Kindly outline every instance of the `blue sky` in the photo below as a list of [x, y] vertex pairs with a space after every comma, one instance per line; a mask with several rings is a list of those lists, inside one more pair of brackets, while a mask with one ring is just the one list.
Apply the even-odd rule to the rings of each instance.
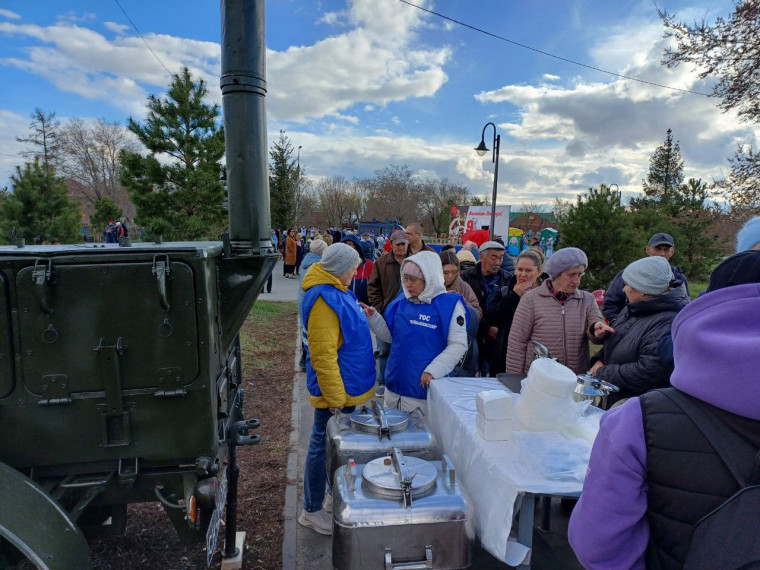
[[[473, 194], [490, 193], [493, 169], [489, 155], [481, 159], [472, 151], [486, 122], [494, 122], [502, 139], [498, 201], [518, 207], [529, 202], [551, 205], [556, 197], [570, 199], [598, 183], [617, 184], [626, 196], [640, 191], [649, 157], [671, 127], [686, 162], [685, 175], [710, 181], [728, 171], [726, 160], [738, 142], [756, 145], [760, 131], [716, 110], [713, 99], [624, 80], [528, 50], [426, 13], [397, 0], [271, 0], [267, 3], [268, 129], [270, 141], [282, 128], [301, 152], [301, 164], [312, 179], [328, 176], [365, 177], [390, 164], [407, 164], [419, 178], [443, 177], [468, 187]], [[128, 117], [142, 118], [147, 95], [163, 93], [170, 77], [146, 47], [114, 0], [0, 0], [0, 185], [6, 185], [23, 149], [14, 138], [28, 134], [29, 117], [36, 107], [55, 112], [63, 124], [71, 117], [125, 122]], [[688, 66], [669, 71], [659, 64], [664, 42], [655, 4], [650, 1], [563, 0], [479, 0], [409, 0], [414, 3], [488, 32], [591, 66], [687, 90], [709, 92], [709, 81], [699, 81]], [[220, 17], [218, 1], [154, 0], [118, 0], [153, 50], [172, 73], [184, 65], [208, 82], [211, 99], [218, 102]], [[688, 21], [728, 14], [730, 1], [660, 0], [657, 5]]]

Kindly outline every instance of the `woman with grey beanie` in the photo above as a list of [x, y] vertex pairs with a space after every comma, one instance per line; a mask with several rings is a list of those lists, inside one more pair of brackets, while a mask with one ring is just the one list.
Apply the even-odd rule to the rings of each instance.
[[355, 295], [348, 289], [360, 261], [359, 254], [344, 243], [335, 243], [324, 249], [320, 261], [314, 263], [304, 277], [302, 285], [304, 296], [301, 308], [301, 320], [305, 323], [306, 367], [306, 382], [314, 414], [311, 436], [305, 464], [303, 509], [297, 523], [326, 535], [332, 534], [332, 518], [326, 511], [332, 509], [330, 499], [325, 500], [325, 487], [327, 483], [326, 458], [326, 425], [330, 417], [339, 409], [347, 413], [353, 412], [355, 406], [369, 400], [374, 392], [375, 366], [371, 333], [367, 319]]
[[665, 258], [654, 256], [637, 260], [627, 266], [621, 275], [625, 284], [623, 290], [629, 302], [615, 320], [614, 330], [604, 334], [604, 346], [592, 359], [591, 373], [601, 379], [616, 385], [620, 388], [620, 392], [611, 395], [607, 402], [610, 406], [621, 399], [639, 395], [653, 389], [668, 386], [673, 366], [662, 361], [658, 353], [659, 338], [669, 331], [673, 320], [677, 314], [690, 301], [681, 286], [670, 288], [673, 275], [670, 265]]
[[591, 293], [579, 290], [580, 282], [588, 263], [586, 254], [578, 248], [568, 247], [557, 251], [545, 263], [545, 272], [550, 276], [541, 285], [524, 293], [516, 309], [508, 337], [506, 368], [507, 373], [527, 373], [533, 358], [534, 352], [530, 341], [534, 340], [546, 345], [557, 360], [578, 374], [588, 371], [589, 361], [589, 350], [588, 341], [599, 343], [605, 331], [612, 331], [604, 322], [595, 299]]

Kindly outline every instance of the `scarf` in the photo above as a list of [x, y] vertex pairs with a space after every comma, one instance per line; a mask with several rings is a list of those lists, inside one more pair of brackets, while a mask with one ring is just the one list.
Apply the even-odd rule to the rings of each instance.
[[562, 291], [558, 291], [554, 289], [551, 279], [546, 281], [549, 292], [558, 300], [561, 305], [564, 305], [568, 299], [572, 296], [572, 293]]

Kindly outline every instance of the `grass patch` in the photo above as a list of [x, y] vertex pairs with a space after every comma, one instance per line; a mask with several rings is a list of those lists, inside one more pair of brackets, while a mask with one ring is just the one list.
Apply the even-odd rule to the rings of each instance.
[[[261, 370], [274, 367], [281, 356], [280, 353], [283, 348], [281, 341], [276, 334], [267, 334], [268, 331], [278, 331], [285, 327], [292, 332], [292, 339], [298, 334], [295, 323], [298, 311], [296, 302], [285, 302], [257, 301], [254, 305], [240, 332], [242, 360], [243, 366]], [[290, 344], [287, 348], [293, 350], [294, 345]]]
[[697, 297], [699, 293], [707, 289], [709, 282], [707, 281], [695, 281], [690, 280], [688, 281], [690, 296], [692, 300]]

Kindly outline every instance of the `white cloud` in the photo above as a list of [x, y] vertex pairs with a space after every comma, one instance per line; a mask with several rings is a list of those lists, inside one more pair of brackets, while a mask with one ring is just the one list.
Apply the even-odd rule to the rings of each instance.
[[20, 165], [26, 160], [21, 154], [26, 148], [23, 143], [19, 143], [16, 139], [17, 136], [25, 136], [28, 132], [28, 128], [31, 121], [30, 117], [21, 115], [5, 110], [0, 110], [0, 154], [0, 188], [10, 185], [10, 175], [15, 171], [15, 166]]
[[[372, 0], [353, 0], [346, 11], [329, 18], [323, 17], [321, 22], [341, 24], [343, 33], [331, 36], [307, 46], [291, 47], [284, 51], [269, 51], [267, 57], [268, 91], [268, 110], [276, 120], [305, 121], [345, 110], [358, 103], [375, 106], [417, 97], [432, 97], [448, 79], [443, 67], [451, 57], [451, 48], [425, 49], [415, 45], [415, 30], [423, 24], [418, 10], [400, 10], [394, 3], [379, 3]], [[293, 93], [308, 93], [309, 97], [296, 97]]]
[[[540, 201], [540, 196], [552, 196], [569, 190], [573, 194], [600, 183], [617, 183], [624, 192], [640, 191], [651, 154], [664, 139], [666, 130], [672, 128], [686, 162], [685, 175], [711, 180], [727, 169], [725, 159], [732, 151], [736, 140], [758, 141], [759, 129], [740, 124], [733, 113], [724, 114], [717, 109], [713, 99], [628, 80], [614, 79], [607, 83], [576, 80], [565, 85], [506, 85], [502, 88], [476, 95], [475, 99], [489, 106], [511, 104], [518, 108], [518, 121], [502, 122], [499, 126], [513, 138], [502, 144], [502, 157], [526, 147], [537, 149], [532, 155], [508, 159], [503, 171], [507, 183], [514, 183], [523, 195], [529, 194]], [[661, 25], [642, 25], [635, 32], [615, 30], [592, 50], [596, 65], [655, 83], [704, 92], [710, 90], [687, 68], [668, 69], [659, 64], [663, 46]]]
[[557, 81], [561, 79], [561, 77], [556, 75], [546, 73], [542, 75], [542, 79], [549, 81]]
[[0, 8], [0, 17], [2, 17], [10, 19], [20, 19], [21, 17], [20, 15], [16, 13], [6, 9]]
[[104, 26], [109, 30], [120, 35], [125, 34], [131, 28], [127, 25], [108, 21], [104, 22]]

